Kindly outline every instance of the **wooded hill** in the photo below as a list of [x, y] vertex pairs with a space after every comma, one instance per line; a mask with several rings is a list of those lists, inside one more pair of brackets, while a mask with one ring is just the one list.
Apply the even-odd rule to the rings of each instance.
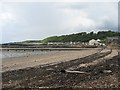
[[43, 43], [52, 42], [72, 42], [70, 41], [75, 42], [87, 42], [92, 39], [100, 39], [104, 41], [106, 38], [107, 37], [109, 37], [120, 36], [120, 32], [108, 31], [100, 31], [96, 33], [92, 32], [88, 33], [84, 32], [73, 34], [67, 35], [55, 36], [49, 37], [39, 41], [39, 42]]

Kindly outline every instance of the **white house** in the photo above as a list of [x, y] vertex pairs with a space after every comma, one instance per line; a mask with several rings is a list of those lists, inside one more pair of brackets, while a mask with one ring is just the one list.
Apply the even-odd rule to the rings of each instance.
[[98, 39], [95, 41], [99, 42], [102, 40]]
[[101, 40], [97, 40], [93, 39], [89, 41], [89, 45], [99, 45], [99, 41]]
[[46, 44], [51, 45], [63, 45], [65, 43], [59, 42], [49, 42]]

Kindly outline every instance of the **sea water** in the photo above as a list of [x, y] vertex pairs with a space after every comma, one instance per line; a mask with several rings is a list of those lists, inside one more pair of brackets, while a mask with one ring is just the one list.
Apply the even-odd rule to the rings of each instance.
[[26, 51], [22, 50], [16, 50], [18, 51], [14, 50], [9, 50], [11, 51], [2, 50], [4, 51], [0, 51], [0, 54], [1, 58], [5, 58], [18, 57], [27, 56], [32, 55], [36, 55], [43, 54], [50, 53], [50, 51], [46, 51], [34, 50], [35, 51], [29, 50], [24, 50]]

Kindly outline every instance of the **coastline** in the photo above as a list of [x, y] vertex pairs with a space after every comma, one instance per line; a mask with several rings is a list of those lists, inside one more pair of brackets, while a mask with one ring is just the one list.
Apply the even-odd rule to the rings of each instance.
[[96, 50], [92, 49], [87, 49], [89, 50], [69, 51], [52, 51], [48, 53], [35, 55], [30, 55], [18, 57], [4, 58], [2, 60], [2, 72], [14, 70], [20, 69], [28, 67], [33, 67], [39, 65], [50, 64], [51, 62], [51, 64], [63, 62], [73, 60], [79, 58], [85, 57], [89, 55], [97, 52], [99, 50], [94, 49]]
[[[96, 53], [85, 57], [79, 58], [72, 60], [52, 65], [43, 66], [39, 65], [38, 66], [21, 69], [18, 70], [8, 71], [2, 73], [3, 77], [3, 89], [7, 88], [8, 89], [23, 88], [21, 89], [27, 88], [31, 90], [35, 89], [46, 90], [50, 90], [54, 89], [57, 90], [61, 90], [61, 88], [65, 90], [77, 90], [81, 88], [119, 88], [119, 84], [118, 80], [120, 72], [120, 68], [118, 64], [118, 61], [120, 58], [117, 54], [116, 50], [111, 50], [113, 51], [107, 50], [109, 51], [104, 51], [101, 53]], [[68, 72], [63, 70], [67, 70], [72, 67], [74, 71], [81, 71], [86, 72], [82, 74], [74, 72], [75, 73]], [[96, 64], [85, 67], [73, 68], [82, 64], [88, 64], [92, 62]], [[97, 60], [98, 62], [99, 63], [95, 63]], [[110, 56], [112, 57], [107, 57]], [[75, 89], [76, 88], [78, 89]]]

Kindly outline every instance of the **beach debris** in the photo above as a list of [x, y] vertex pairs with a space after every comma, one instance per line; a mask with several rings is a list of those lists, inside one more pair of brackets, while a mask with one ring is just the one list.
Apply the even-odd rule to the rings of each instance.
[[79, 67], [87, 67], [87, 65], [85, 64], [80, 64]]
[[47, 69], [46, 70], [50, 71], [55, 69], [52, 68], [49, 68]]
[[71, 73], [82, 74], [86, 74], [88, 72], [78, 71], [72, 71], [66, 70], [67, 73]]
[[59, 72], [64, 73], [71, 73], [82, 74], [86, 74], [87, 72], [80, 71], [76, 71], [64, 70], [64, 69]]
[[107, 73], [111, 73], [113, 71], [109, 70], [105, 70], [102, 72]]
[[111, 73], [113, 71], [109, 70], [104, 70], [102, 71], [98, 72], [100, 73]]

